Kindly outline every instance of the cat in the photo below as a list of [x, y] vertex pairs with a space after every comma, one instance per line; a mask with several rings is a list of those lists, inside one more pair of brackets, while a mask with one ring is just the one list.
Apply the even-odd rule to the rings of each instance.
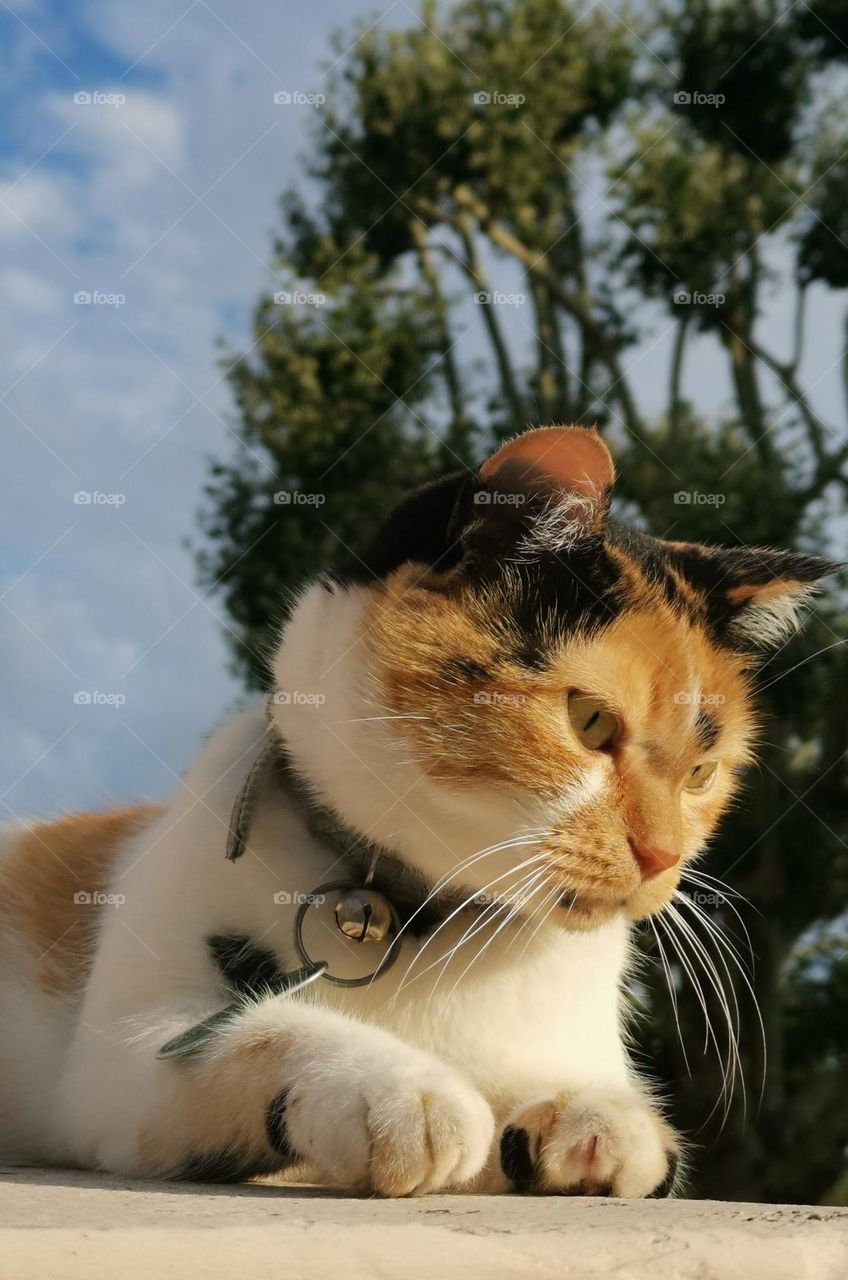
[[395, 1197], [446, 1189], [664, 1197], [679, 1189], [681, 1141], [628, 1056], [626, 995], [634, 925], [671, 903], [684, 868], [705, 846], [752, 756], [757, 721], [752, 699], [756, 652], [791, 635], [816, 581], [837, 567], [815, 556], [771, 549], [717, 548], [657, 539], [624, 526], [609, 513], [614, 464], [599, 434], [585, 427], [531, 429], [504, 444], [475, 472], [461, 472], [413, 491], [388, 518], [372, 545], [304, 589], [280, 635], [267, 706], [239, 714], [212, 735], [170, 803], [3, 828], [1, 836], [0, 1153], [4, 1161], [61, 1164], [147, 1178], [237, 1180], [294, 1169], [326, 1183]]

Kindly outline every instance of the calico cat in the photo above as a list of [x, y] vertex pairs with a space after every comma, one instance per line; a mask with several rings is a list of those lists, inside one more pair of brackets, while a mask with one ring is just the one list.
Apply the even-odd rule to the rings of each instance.
[[449, 1188], [662, 1197], [675, 1191], [679, 1140], [627, 1056], [624, 994], [634, 922], [663, 910], [732, 798], [756, 733], [751, 684], [757, 650], [790, 635], [815, 581], [836, 567], [813, 556], [768, 549], [724, 549], [652, 539], [609, 516], [613, 461], [594, 430], [562, 427], [532, 430], [505, 444], [474, 473], [459, 473], [413, 492], [389, 517], [372, 546], [304, 590], [281, 634], [267, 708], [239, 715], [214, 734], [168, 805], [5, 828], [1, 834], [0, 1151], [3, 1160], [74, 1165], [150, 1178], [239, 1179], [304, 1165], [316, 1179], [394, 1196]]

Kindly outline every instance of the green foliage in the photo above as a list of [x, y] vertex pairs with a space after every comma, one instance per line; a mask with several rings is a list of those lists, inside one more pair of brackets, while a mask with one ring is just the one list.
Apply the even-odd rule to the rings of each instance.
[[[309, 204], [288, 193], [275, 263], [282, 291], [319, 295], [298, 304], [258, 301], [252, 349], [230, 363], [241, 450], [213, 467], [204, 510], [203, 577], [220, 586], [237, 638], [233, 659], [251, 684], [262, 685], [264, 658], [292, 591], [311, 574], [361, 545], [397, 496], [422, 480], [477, 460], [506, 433], [532, 422], [598, 421], [617, 446], [621, 507], [644, 528], [673, 539], [818, 548], [845, 533], [847, 430], [818, 416], [801, 381], [807, 286], [848, 287], [845, 147], [848, 117], [833, 78], [843, 57], [844, 4], [815, 0], [785, 13], [769, 0], [742, 5], [726, 0], [584, 10], [563, 0], [461, 0], [450, 9], [428, 3], [406, 30], [361, 25], [337, 71], [308, 163], [318, 196]], [[753, 1008], [729, 952], [715, 962], [739, 1000], [748, 1111], [737, 1091], [722, 1130], [713, 1112], [723, 1082], [681, 959], [673, 950], [667, 960], [680, 990], [675, 1010], [655, 948], [644, 945], [650, 1014], [640, 1032], [646, 1062], [670, 1094], [676, 1118], [701, 1144], [693, 1189], [703, 1195], [789, 1201], [837, 1195], [848, 1145], [848, 967], [844, 945], [848, 868], [848, 657], [839, 594], [831, 591], [804, 637], [766, 659], [760, 676], [766, 713], [760, 766], [703, 865], [750, 899], [750, 906], [704, 892], [700, 937], [709, 949], [712, 925], [744, 953], [748, 944], [732, 906], [740, 908], [756, 959], [752, 981], [764, 1023], [769, 1058], [761, 1105], [755, 1106], [762, 1064]], [[632, 344], [652, 338], [656, 316], [674, 331], [665, 410], [648, 419], [640, 409], [623, 357]], [[731, 393], [725, 411], [710, 419], [682, 395], [696, 328], [725, 361]], [[793, 352], [778, 356], [760, 340], [762, 312], [795, 291]], [[515, 291], [526, 300], [512, 311], [472, 300], [494, 289]], [[704, 1005], [721, 1018], [715, 991], [702, 977]]]
[[[808, 76], [795, 28], [779, 0], [749, 0], [741, 4], [734, 0], [692, 0], [672, 17], [670, 46], [679, 68], [679, 88], [692, 95], [692, 102], [678, 107], [704, 137], [755, 162], [772, 165], [786, 157], [792, 147]], [[718, 111], [708, 98], [720, 93], [725, 100]]]

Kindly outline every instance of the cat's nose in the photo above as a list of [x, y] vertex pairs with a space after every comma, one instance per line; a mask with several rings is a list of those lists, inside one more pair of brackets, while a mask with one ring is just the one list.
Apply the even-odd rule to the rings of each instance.
[[650, 879], [675, 866], [680, 860], [680, 856], [670, 852], [657, 845], [648, 843], [635, 838], [631, 837], [629, 843], [643, 882]]

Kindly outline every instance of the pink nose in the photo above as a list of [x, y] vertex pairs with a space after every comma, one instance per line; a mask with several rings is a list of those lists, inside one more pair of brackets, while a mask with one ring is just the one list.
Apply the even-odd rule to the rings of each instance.
[[643, 881], [648, 880], [677, 865], [680, 860], [679, 855], [671, 853], [660, 847], [648, 844], [635, 838], [630, 838], [629, 843], [640, 872]]

